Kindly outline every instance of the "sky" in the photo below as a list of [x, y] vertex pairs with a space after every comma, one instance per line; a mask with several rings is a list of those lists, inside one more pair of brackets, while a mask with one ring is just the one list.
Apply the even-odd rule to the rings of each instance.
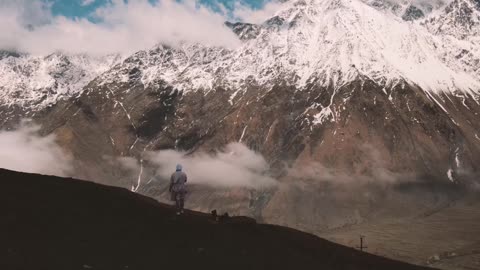
[[[87, 17], [93, 12], [100, 7], [104, 6], [110, 2], [109, 0], [54, 0], [51, 8], [54, 15], [60, 15], [72, 18], [77, 17]], [[236, 4], [240, 3], [251, 8], [256, 9], [261, 9], [265, 4], [269, 0], [241, 0], [243, 1], [235, 0], [201, 0], [200, 3], [204, 5], [212, 7], [214, 9], [218, 7], [218, 3], [222, 4], [228, 9], [232, 10]], [[157, 1], [152, 0], [148, 0], [153, 4]]]
[[199, 43], [211, 46], [233, 48], [241, 44], [237, 36], [224, 25], [225, 21], [241, 21], [253, 23], [260, 23], [272, 16], [279, 8], [281, 4], [275, 0], [85, 0], [0, 0], [0, 50], [6, 50], [41, 55], [59, 52], [76, 54], [81, 53], [103, 55], [116, 53], [127, 54], [152, 47], [160, 43], [175, 46], [185, 43]]

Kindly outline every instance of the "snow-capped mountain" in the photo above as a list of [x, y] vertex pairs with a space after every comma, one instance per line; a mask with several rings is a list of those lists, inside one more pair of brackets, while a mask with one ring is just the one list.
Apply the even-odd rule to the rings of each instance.
[[163, 46], [137, 53], [115, 69], [103, 75], [105, 81], [120, 80], [128, 80], [127, 72], [135, 67], [144, 85], [159, 78], [182, 90], [212, 89], [218, 87], [239, 90], [246, 83], [253, 83], [269, 88], [280, 80], [302, 89], [311, 81], [323, 86], [332, 85], [341, 85], [362, 78], [368, 78], [387, 88], [397, 84], [406, 83], [418, 86], [425, 90], [436, 92], [441, 91], [477, 93], [480, 85], [480, 75], [476, 63], [460, 63], [457, 53], [465, 50], [465, 46], [477, 46], [471, 43], [447, 42], [441, 35], [429, 32], [427, 28], [419, 24], [406, 23], [402, 19], [383, 13], [357, 0], [302, 0], [287, 2], [281, 11], [261, 25], [237, 24], [230, 24], [244, 42], [242, 46], [232, 51], [221, 48], [207, 48], [200, 45], [185, 45], [175, 49]]
[[[311, 82], [322, 85], [343, 85], [361, 78], [367, 78], [388, 88], [398, 84], [411, 84], [432, 92], [445, 91], [456, 91], [478, 93], [480, 82], [479, 7], [475, 0], [456, 0], [446, 6], [442, 12], [438, 12], [419, 23], [408, 23], [384, 10], [403, 10], [396, 15], [403, 16], [413, 5], [412, 1], [395, 2], [375, 0], [298, 0], [286, 2], [281, 10], [273, 17], [260, 25], [226, 23], [245, 42], [235, 50], [207, 47], [197, 44], [184, 44], [179, 49], [160, 45], [150, 50], [138, 52], [116, 67], [111, 69], [120, 60], [120, 56], [95, 57], [54, 54], [44, 57], [35, 57], [23, 55], [2, 57], [0, 61], [0, 73], [3, 103], [27, 103], [44, 105], [53, 103], [60, 97], [75, 94], [96, 77], [107, 71], [102, 77], [105, 82], [116, 80], [129, 80], [133, 67], [144, 85], [160, 79], [181, 90], [208, 90], [217, 87], [239, 90], [247, 83], [254, 83], [270, 89], [279, 80], [302, 89]], [[432, 10], [442, 5], [443, 1], [435, 1], [429, 4]]]

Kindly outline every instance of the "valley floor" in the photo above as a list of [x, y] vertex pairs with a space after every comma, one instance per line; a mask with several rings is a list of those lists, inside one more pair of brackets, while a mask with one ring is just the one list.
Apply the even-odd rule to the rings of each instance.
[[358, 245], [358, 235], [365, 235], [368, 247], [371, 253], [417, 264], [428, 265], [444, 269], [455, 270], [463, 270], [480, 269], [480, 200], [476, 198], [470, 198], [424, 216], [420, 216], [399, 221], [394, 220], [356, 225], [333, 231], [319, 233], [320, 236], [343, 245], [352, 246]]

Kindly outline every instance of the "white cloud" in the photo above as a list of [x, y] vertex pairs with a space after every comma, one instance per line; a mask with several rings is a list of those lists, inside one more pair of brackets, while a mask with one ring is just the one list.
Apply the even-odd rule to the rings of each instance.
[[81, 5], [84, 6], [88, 6], [94, 3], [96, 0], [82, 0]]
[[2, 27], [7, 28], [13, 26], [17, 27], [17, 26], [40, 25], [48, 23], [52, 16], [50, 10], [51, 6], [50, 2], [35, 0], [0, 0], [0, 12], [1, 16], [0, 19], [4, 19], [2, 17], [6, 17], [15, 19], [17, 23], [10, 25], [2, 25]]
[[[172, 150], [167, 150], [148, 153], [148, 160], [157, 168], [157, 176], [167, 180], [175, 169], [177, 163], [182, 164], [188, 176], [189, 183], [196, 184], [208, 185], [216, 187], [236, 187], [259, 188], [269, 187], [275, 185], [276, 181], [266, 174], [269, 168], [268, 164], [260, 154], [256, 153], [240, 143], [232, 143], [226, 146], [224, 150], [214, 154], [198, 153], [191, 155], [186, 155], [185, 153]], [[131, 168], [131, 163], [128, 167]]]
[[258, 24], [262, 23], [271, 17], [275, 15], [281, 8], [283, 3], [276, 1], [272, 1], [267, 3], [266, 3], [262, 9], [253, 9], [245, 5], [240, 2], [236, 2], [234, 7], [233, 14], [234, 18], [238, 19], [244, 22]]
[[[146, 0], [131, 0], [127, 2], [120, 0], [114, 0], [107, 6], [97, 9], [94, 15], [98, 23], [93, 23], [86, 19], [72, 19], [60, 16], [52, 16], [49, 7], [37, 0], [0, 0], [0, 49], [10, 49], [37, 54], [47, 54], [57, 50], [72, 53], [84, 53], [103, 54], [119, 52], [128, 53], [151, 47], [161, 42], [173, 45], [183, 42], [198, 42], [208, 45], [234, 47], [239, 44], [238, 38], [224, 25], [225, 17], [197, 4], [196, 0], [186, 0], [179, 3], [173, 0], [162, 0], [153, 6]], [[34, 25], [34, 29], [25, 26]]]
[[68, 176], [72, 171], [72, 158], [66, 155], [57, 143], [54, 135], [42, 136], [38, 135], [39, 127], [35, 125], [26, 122], [22, 122], [18, 129], [10, 131], [0, 131], [0, 167], [7, 169], [24, 172], [63, 176]]

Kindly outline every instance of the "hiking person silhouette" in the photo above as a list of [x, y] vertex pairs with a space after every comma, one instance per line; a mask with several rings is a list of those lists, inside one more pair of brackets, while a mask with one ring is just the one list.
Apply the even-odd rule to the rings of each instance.
[[182, 170], [183, 169], [181, 164], [176, 165], [176, 171], [171, 175], [170, 182], [169, 190], [171, 193], [171, 199], [176, 202], [175, 203], [176, 209], [176, 214], [179, 215], [183, 213], [184, 211], [184, 205], [185, 197], [187, 192], [186, 188], [187, 176]]

